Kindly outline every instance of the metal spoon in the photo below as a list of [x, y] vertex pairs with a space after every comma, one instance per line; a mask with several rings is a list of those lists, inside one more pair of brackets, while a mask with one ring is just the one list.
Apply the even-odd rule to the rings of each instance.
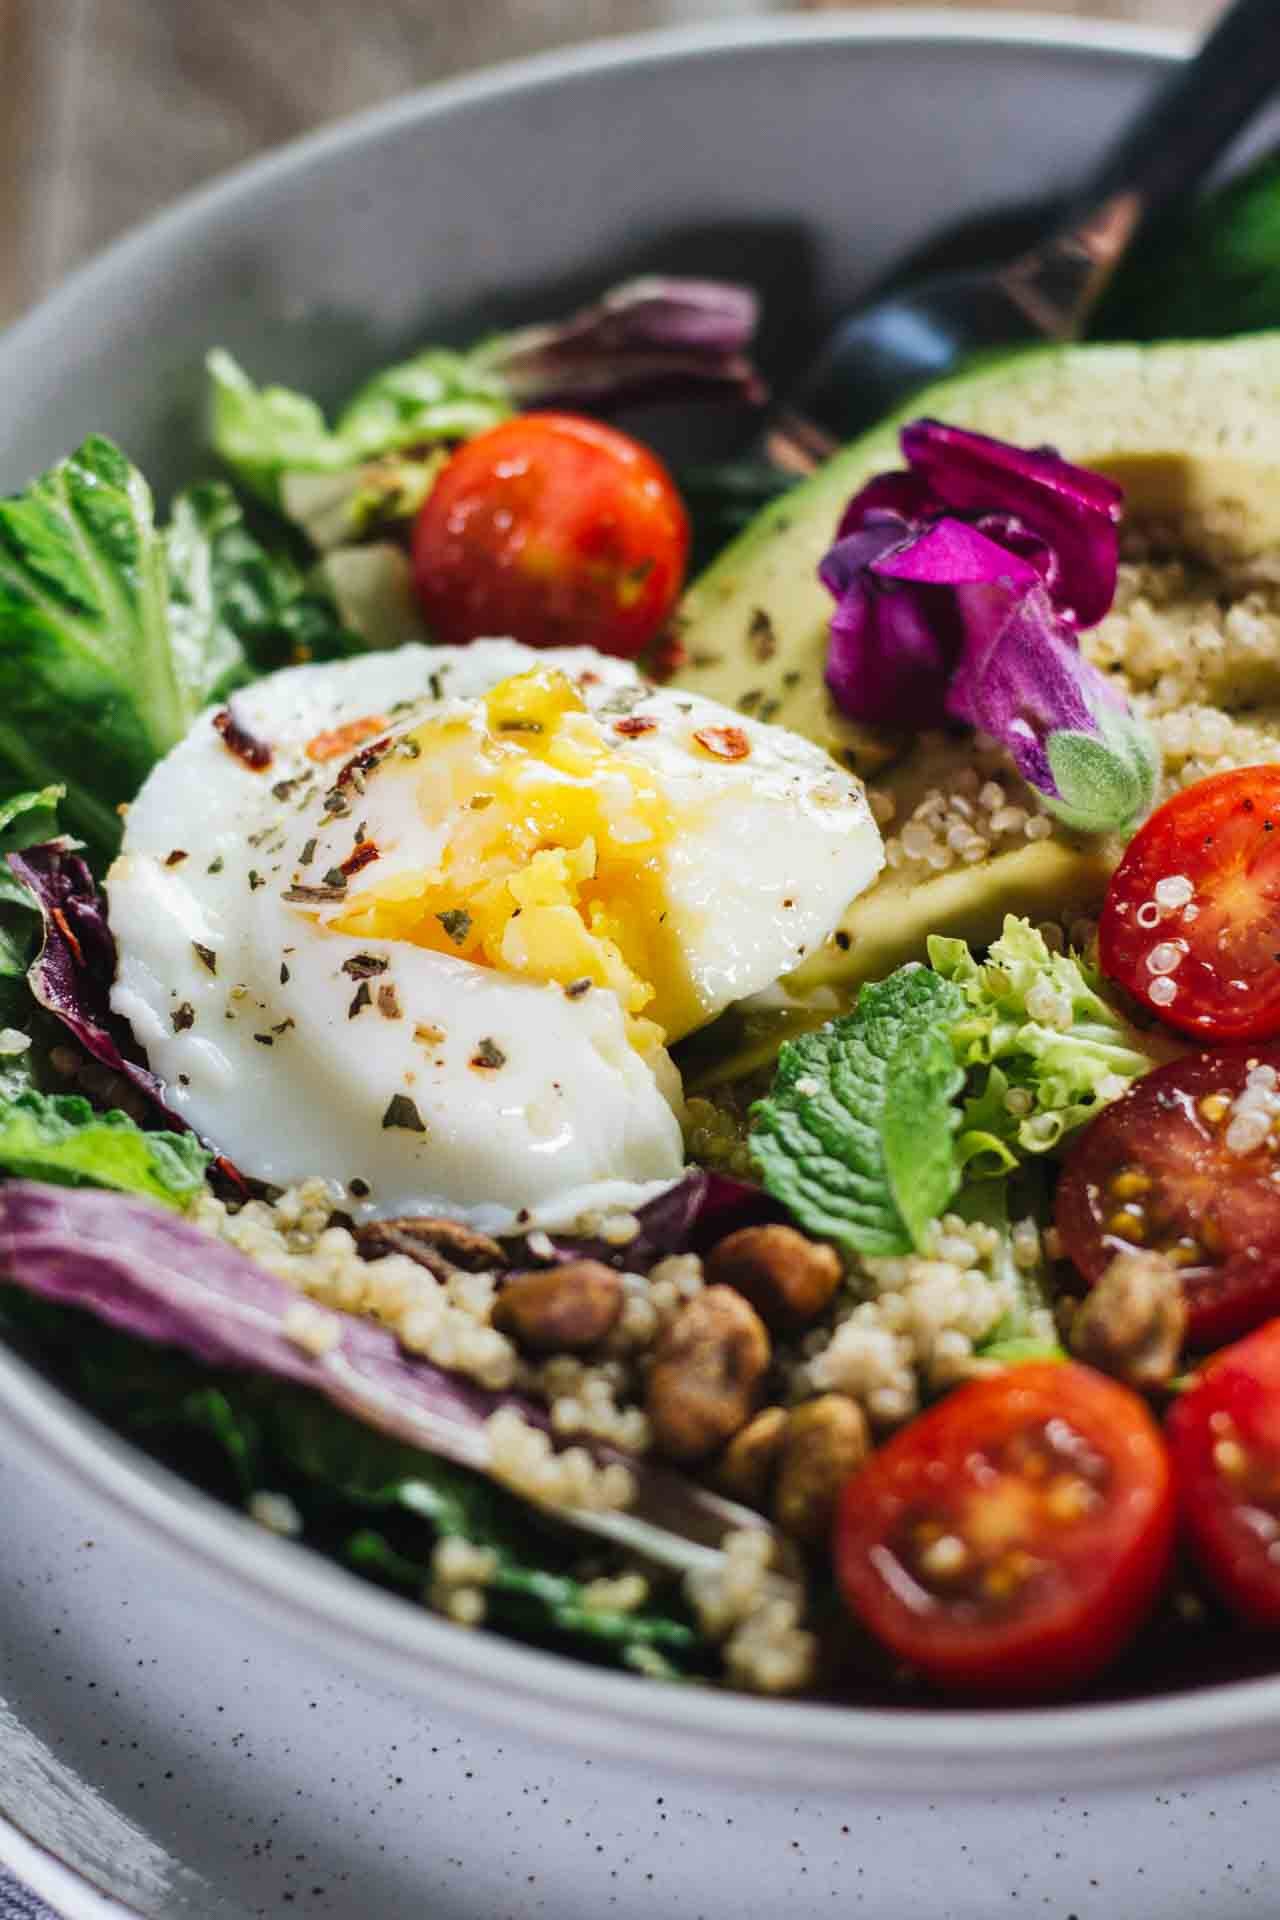
[[1196, 185], [1280, 83], [1280, 0], [1235, 0], [1193, 60], [1175, 70], [1075, 196], [1068, 212], [1041, 241], [999, 266], [937, 274], [872, 302], [845, 318], [766, 436], [767, 451], [775, 463], [794, 471], [807, 469], [975, 352], [1078, 337], [1140, 225]]

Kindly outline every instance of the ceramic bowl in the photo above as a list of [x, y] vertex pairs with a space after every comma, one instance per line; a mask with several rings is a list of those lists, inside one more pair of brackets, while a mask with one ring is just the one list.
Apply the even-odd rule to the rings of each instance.
[[[1047, 190], [1070, 179], [1178, 51], [1177, 43], [1109, 27], [895, 11], [806, 21], [758, 22], [561, 53], [425, 92], [288, 147], [186, 199], [76, 275], [0, 340], [0, 488], [17, 486], [93, 428], [117, 437], [164, 492], [200, 466], [201, 361], [211, 342], [225, 343], [260, 379], [281, 379], [330, 401], [425, 337], [550, 308], [639, 267], [737, 274], [760, 285], [768, 317], [764, 354], [777, 369], [800, 361], [825, 321], [905, 248], [960, 212]], [[0, 1348], [0, 1449], [7, 1474], [53, 1470], [93, 1503], [103, 1535], [135, 1537], [146, 1574], [256, 1658], [283, 1633], [319, 1686], [354, 1668], [389, 1680], [400, 1698], [479, 1716], [548, 1741], [715, 1773], [719, 1781], [888, 1790], [1061, 1786], [1224, 1767], [1280, 1753], [1280, 1678], [1137, 1703], [1021, 1712], [892, 1712], [775, 1702], [644, 1683], [461, 1630], [377, 1591], [219, 1508], [112, 1436]], [[28, 1504], [25, 1537], [7, 1539], [1, 1578], [40, 1561], [39, 1514]]]

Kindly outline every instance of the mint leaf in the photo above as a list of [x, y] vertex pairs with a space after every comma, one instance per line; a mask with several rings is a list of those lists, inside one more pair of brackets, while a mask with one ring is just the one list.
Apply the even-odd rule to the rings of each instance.
[[194, 1136], [142, 1130], [122, 1112], [99, 1113], [79, 1095], [46, 1095], [30, 1089], [0, 1103], [0, 1170], [4, 1175], [72, 1186], [95, 1186], [136, 1193], [173, 1208], [184, 1208], [201, 1189], [210, 1157]]
[[753, 1108], [752, 1154], [767, 1190], [809, 1231], [838, 1245], [847, 1255], [888, 1256], [905, 1254], [922, 1245], [926, 1225], [941, 1213], [960, 1183], [954, 1138], [961, 1118], [954, 1102], [964, 1080], [949, 1037], [966, 1005], [960, 988], [923, 967], [908, 967], [861, 991], [855, 1011], [783, 1047], [771, 1094]]

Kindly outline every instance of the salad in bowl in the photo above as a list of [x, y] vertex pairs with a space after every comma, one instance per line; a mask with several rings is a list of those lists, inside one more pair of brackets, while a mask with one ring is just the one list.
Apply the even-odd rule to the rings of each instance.
[[[760, 407], [751, 292], [715, 281], [632, 280], [567, 318], [416, 356], [372, 377], [335, 419], [215, 350], [208, 356], [210, 477], [158, 508], [126, 450], [94, 436], [0, 507], [0, 1330], [106, 1420], [266, 1526], [449, 1618], [663, 1681], [909, 1705], [1050, 1699], [1180, 1684], [1273, 1662], [1280, 1603], [1280, 1124], [1280, 342], [1226, 270], [1199, 270], [1195, 343], [1166, 340], [1170, 284], [1142, 256], [1107, 308], [1108, 339], [975, 365], [801, 478], [756, 466], [677, 472], [611, 417], [654, 399]], [[1191, 222], [1183, 265], [1280, 192], [1267, 164]]]

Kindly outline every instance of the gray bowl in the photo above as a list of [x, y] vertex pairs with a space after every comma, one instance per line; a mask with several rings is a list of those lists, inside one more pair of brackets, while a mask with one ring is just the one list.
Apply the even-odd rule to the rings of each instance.
[[[670, 35], [541, 59], [413, 97], [297, 144], [184, 201], [83, 270], [0, 340], [5, 419], [0, 486], [15, 486], [94, 428], [116, 435], [164, 490], [199, 466], [200, 366], [209, 343], [224, 342], [254, 371], [335, 398], [390, 355], [474, 319], [528, 312], [641, 265], [739, 273], [762, 286], [776, 365], [801, 358], [822, 323], [898, 253], [952, 215], [1066, 182], [1177, 50], [1174, 41], [1099, 26], [897, 12]], [[452, 1628], [256, 1531], [154, 1466], [67, 1403], [11, 1355], [0, 1351], [0, 1443], [8, 1472], [52, 1472], [90, 1504], [104, 1538], [133, 1540], [150, 1579], [261, 1661], [285, 1631], [316, 1686], [340, 1687], [349, 1668], [387, 1679], [402, 1702], [473, 1714], [546, 1740], [715, 1774], [720, 1782], [883, 1791], [1058, 1787], [1225, 1768], [1280, 1753], [1280, 1678], [1139, 1703], [1011, 1713], [870, 1711], [754, 1700], [641, 1683]], [[42, 1564], [37, 1506], [6, 1541], [5, 1570]], [[22, 1815], [21, 1793], [0, 1771], [0, 1810]], [[193, 1671], [191, 1715], [212, 1711]], [[91, 1571], [75, 1603], [93, 1609]]]

